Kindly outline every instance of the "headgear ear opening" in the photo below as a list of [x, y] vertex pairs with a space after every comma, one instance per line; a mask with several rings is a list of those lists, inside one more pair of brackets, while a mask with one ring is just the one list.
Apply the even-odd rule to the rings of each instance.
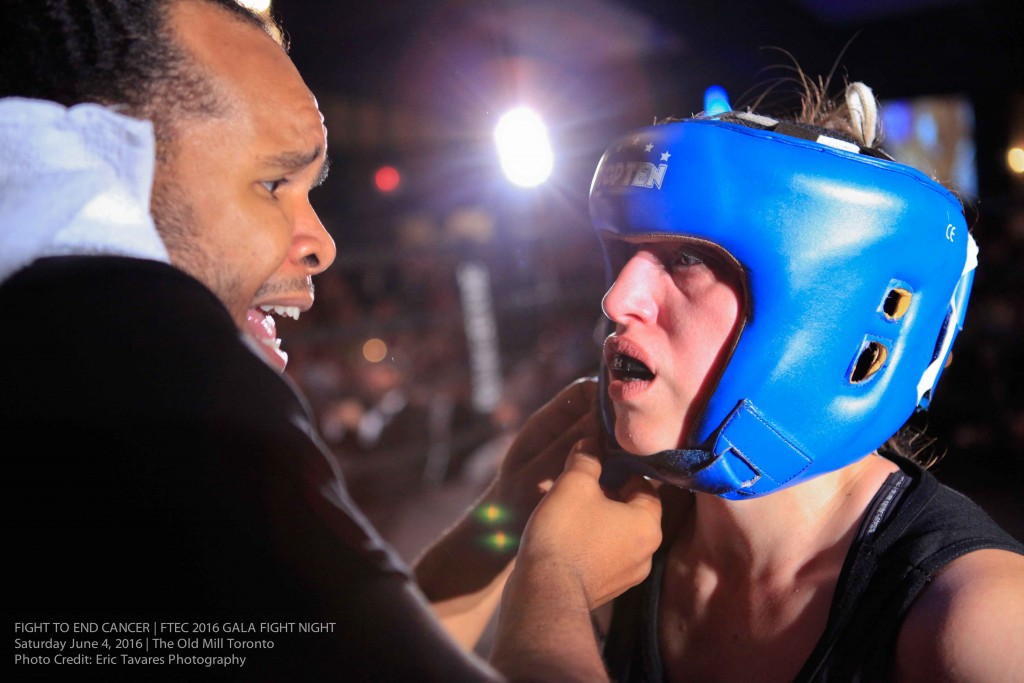
[[744, 272], [749, 311], [730, 358], [688, 441], [677, 450], [639, 457], [622, 456], [630, 466], [681, 486], [737, 499], [762, 495], [853, 463], [885, 442], [919, 406], [926, 408], [964, 316], [978, 250], [967, 230], [961, 204], [950, 192], [912, 168], [894, 162], [878, 152], [810, 127], [782, 123], [759, 115], [732, 113], [715, 118], [678, 121], [634, 131], [614, 143], [601, 160], [591, 188], [591, 215], [604, 242], [674, 235], [712, 242], [737, 260]]

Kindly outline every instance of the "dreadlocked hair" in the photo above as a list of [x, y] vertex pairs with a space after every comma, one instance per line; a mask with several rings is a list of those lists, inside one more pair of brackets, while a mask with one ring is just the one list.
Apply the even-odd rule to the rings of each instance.
[[[50, 100], [68, 106], [88, 102], [111, 106], [128, 115], [153, 120], [158, 141], [173, 135], [174, 123], [180, 117], [217, 115], [225, 110], [208, 78], [174, 39], [168, 24], [169, 9], [176, 0], [0, 0], [0, 7], [10, 25], [19, 27], [0, 42], [0, 97], [21, 97]], [[274, 26], [267, 19], [232, 0], [198, 0], [215, 5], [274, 36]]]

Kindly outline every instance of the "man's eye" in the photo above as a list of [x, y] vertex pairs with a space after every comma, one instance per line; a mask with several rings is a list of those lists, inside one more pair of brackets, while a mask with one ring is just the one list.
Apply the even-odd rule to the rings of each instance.
[[672, 268], [683, 268], [690, 267], [702, 264], [704, 261], [699, 257], [691, 253], [684, 251], [678, 251], [673, 256], [671, 264]]
[[261, 181], [261, 183], [272, 195], [275, 194], [278, 189], [287, 182], [284, 178], [277, 179], [265, 181]]

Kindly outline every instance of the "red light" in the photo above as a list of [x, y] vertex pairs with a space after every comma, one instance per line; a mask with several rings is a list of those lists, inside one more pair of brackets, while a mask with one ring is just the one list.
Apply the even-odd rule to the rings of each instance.
[[379, 191], [386, 193], [390, 193], [397, 189], [400, 184], [401, 180], [400, 174], [397, 169], [391, 166], [382, 166], [376, 172], [374, 178], [375, 184]]

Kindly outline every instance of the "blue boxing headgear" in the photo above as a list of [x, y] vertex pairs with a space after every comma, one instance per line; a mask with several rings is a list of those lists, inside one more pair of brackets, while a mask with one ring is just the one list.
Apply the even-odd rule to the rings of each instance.
[[[731, 356], [682, 448], [640, 457], [623, 454], [615, 460], [631, 469], [689, 489], [736, 499], [760, 496], [851, 464], [880, 446], [919, 408], [926, 409], [963, 320], [978, 255], [957, 197], [921, 173], [847, 141], [756, 115], [733, 113], [720, 118], [684, 120], [634, 131], [613, 144], [600, 161], [591, 190], [591, 217], [603, 240], [639, 238], [694, 238], [717, 245], [741, 265], [745, 287], [744, 321]], [[605, 420], [615, 420], [603, 391]]]

